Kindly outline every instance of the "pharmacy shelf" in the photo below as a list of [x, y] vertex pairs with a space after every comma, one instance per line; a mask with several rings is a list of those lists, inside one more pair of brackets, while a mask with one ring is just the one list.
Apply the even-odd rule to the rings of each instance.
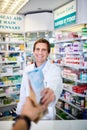
[[11, 122], [14, 118], [11, 116], [3, 116], [5, 117], [0, 117], [0, 121], [6, 121], [11, 120]]
[[13, 86], [20, 85], [22, 83], [12, 83], [8, 84], [4, 84], [0, 85], [0, 88], [3, 88]]
[[6, 42], [0, 41], [0, 44], [7, 44], [5, 45], [12, 44], [17, 44], [15, 45], [20, 44], [24, 44], [24, 41], [17, 41], [19, 42], [13, 41], [4, 41]]
[[[23, 33], [0, 33], [0, 39], [1, 37], [0, 42], [0, 102], [1, 100], [0, 107], [1, 108], [0, 111], [0, 112], [5, 111], [7, 110], [7, 106], [9, 111], [10, 111], [12, 107], [18, 103], [16, 102], [19, 97], [19, 92], [21, 80], [23, 74], [23, 70], [26, 64], [25, 60], [26, 60], [24, 56], [25, 56], [25, 34]], [[7, 104], [3, 104], [3, 103], [5, 99], [7, 100], [8, 98], [13, 100], [10, 101], [14, 101], [14, 102]], [[0, 118], [0, 120], [4, 120], [2, 119]], [[12, 89], [13, 86], [13, 91]], [[11, 87], [11, 92], [10, 90]]]
[[75, 79], [71, 79], [64, 76], [62, 76], [62, 78], [66, 78], [65, 79], [73, 81], [79, 83], [84, 84], [82, 83], [87, 84], [87, 81], [83, 81]]
[[17, 61], [13, 60], [11, 61], [7, 60], [5, 61], [0, 61], [0, 64], [4, 64], [13, 63], [17, 63], [19, 61], [15, 60]]
[[75, 105], [72, 103], [68, 101], [62, 97], [58, 98], [61, 100], [62, 100], [62, 101], [67, 103], [73, 107], [81, 111], [82, 111], [82, 107], [81, 109], [80, 106]]
[[67, 67], [78, 70], [81, 69], [87, 69], [87, 66], [75, 65], [63, 64], [59, 64], [57, 63], [55, 64], [61, 67]]
[[17, 105], [17, 102], [13, 102], [9, 104], [2, 104], [4, 105], [0, 104], [0, 108], [5, 107], [14, 106], [12, 105]]
[[56, 105], [56, 108], [67, 114], [68, 116], [75, 120], [78, 119], [72, 115], [61, 108], [57, 106], [59, 105]]
[[56, 117], [60, 118], [58, 119], [64, 120], [62, 117], [57, 114], [56, 113]]
[[19, 91], [15, 91], [8, 93], [9, 94], [5, 93], [0, 94], [0, 98], [1, 97], [7, 96], [6, 97], [11, 95], [14, 94], [19, 94]]
[[73, 94], [73, 96], [86, 97], [87, 97], [87, 95], [77, 93], [69, 90], [65, 88], [62, 89], [69, 92], [72, 94]]
[[0, 76], [1, 77], [7, 76], [11, 76], [22, 75], [23, 74], [22, 69], [21, 71], [14, 73], [7, 73], [9, 72], [5, 73], [1, 73]]
[[13, 52], [13, 50], [9, 51], [6, 51], [2, 50], [4, 51], [0, 51], [0, 53], [23, 53], [25, 51], [18, 51], [14, 50]]

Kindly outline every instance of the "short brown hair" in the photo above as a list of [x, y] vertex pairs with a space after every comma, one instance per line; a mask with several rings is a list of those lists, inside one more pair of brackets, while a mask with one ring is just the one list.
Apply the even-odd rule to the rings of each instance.
[[33, 50], [34, 51], [37, 43], [45, 43], [47, 45], [48, 53], [50, 53], [50, 45], [49, 41], [43, 38], [42, 38], [40, 39], [39, 39], [34, 43]]

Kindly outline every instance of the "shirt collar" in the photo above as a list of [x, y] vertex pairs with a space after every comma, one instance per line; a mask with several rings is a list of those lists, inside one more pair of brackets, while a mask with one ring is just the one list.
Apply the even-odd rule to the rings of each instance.
[[36, 61], [34, 64], [34, 68], [36, 68], [40, 69], [44, 68], [45, 65], [47, 61], [47, 59], [43, 64], [38, 67], [36, 65]]

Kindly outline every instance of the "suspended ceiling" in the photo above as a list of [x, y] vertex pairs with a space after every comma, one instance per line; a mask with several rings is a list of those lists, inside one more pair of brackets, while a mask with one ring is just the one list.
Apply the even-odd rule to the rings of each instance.
[[17, 13], [18, 14], [25, 14], [33, 12], [42, 11], [52, 11], [57, 8], [73, 0], [0, 0], [0, 13], [4, 13], [13, 14]]
[[46, 11], [52, 11], [57, 8], [73, 0], [31, 0], [17, 13], [24, 14], [35, 12]]

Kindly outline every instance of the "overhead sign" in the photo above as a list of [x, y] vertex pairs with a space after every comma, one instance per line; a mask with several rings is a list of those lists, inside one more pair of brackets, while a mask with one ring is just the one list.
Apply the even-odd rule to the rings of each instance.
[[20, 15], [14, 15], [4, 14], [0, 14], [0, 32], [23, 32], [24, 30], [24, 16]]
[[63, 27], [67, 25], [74, 24], [76, 21], [76, 0], [73, 1], [65, 5], [54, 11], [54, 26], [55, 30], [57, 28]]

